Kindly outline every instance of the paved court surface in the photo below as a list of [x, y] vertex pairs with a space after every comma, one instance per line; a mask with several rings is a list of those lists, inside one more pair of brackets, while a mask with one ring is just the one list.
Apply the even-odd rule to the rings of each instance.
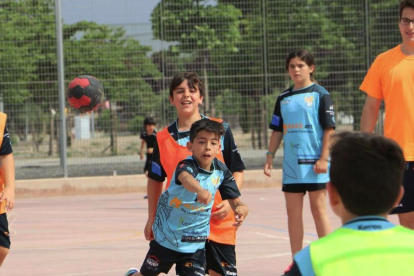
[[[129, 267], [140, 267], [148, 248], [148, 243], [142, 235], [147, 216], [147, 203], [142, 194], [126, 194], [81, 196], [19, 199], [15, 210], [9, 213], [9, 218], [12, 237], [12, 249], [0, 271], [0, 275], [11, 276], [15, 275], [70, 276], [87, 275], [122, 276]], [[279, 189], [269, 188], [265, 189], [244, 189], [242, 199], [250, 206], [250, 214], [238, 233], [237, 264], [240, 276], [249, 275], [259, 276], [270, 275], [279, 275], [291, 260], [283, 194]], [[305, 241], [311, 241], [317, 238], [309, 208], [305, 208]], [[331, 221], [334, 227], [340, 226], [340, 221], [330, 212]], [[168, 275], [175, 275], [173, 268]]]

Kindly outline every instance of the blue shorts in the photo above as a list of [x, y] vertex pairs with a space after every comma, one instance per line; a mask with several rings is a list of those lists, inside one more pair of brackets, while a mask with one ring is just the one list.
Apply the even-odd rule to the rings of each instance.
[[406, 213], [414, 211], [414, 161], [411, 161], [406, 163], [406, 169], [404, 173], [403, 188], [404, 186], [404, 194], [398, 206], [393, 209], [390, 213], [391, 214], [395, 214]]
[[302, 193], [306, 194], [306, 192], [311, 192], [326, 189], [326, 183], [306, 183], [302, 184], [283, 184], [282, 186], [282, 190], [283, 192], [292, 193]]

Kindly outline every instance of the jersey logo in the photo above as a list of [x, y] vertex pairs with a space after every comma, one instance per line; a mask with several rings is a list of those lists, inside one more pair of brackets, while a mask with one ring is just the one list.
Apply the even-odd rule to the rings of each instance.
[[213, 178], [212, 176], [211, 180], [214, 185], [218, 185], [220, 180], [220, 177]]
[[170, 202], [170, 204], [169, 205], [173, 207], [178, 209], [181, 206], [182, 202], [181, 200], [176, 197], [174, 197]]
[[307, 107], [311, 107], [313, 105], [314, 97], [312, 96], [305, 96], [304, 99], [305, 102]]

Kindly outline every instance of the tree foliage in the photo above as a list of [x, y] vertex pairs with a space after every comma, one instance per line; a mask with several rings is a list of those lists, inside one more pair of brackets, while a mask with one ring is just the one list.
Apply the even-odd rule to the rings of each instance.
[[[26, 110], [28, 105], [36, 106], [45, 114], [51, 114], [51, 109], [58, 110], [57, 62], [55, 16], [53, 0], [5, 0], [0, 2], [0, 27], [2, 31], [0, 38], [0, 93], [2, 94], [9, 117], [9, 122], [14, 125], [13, 131], [24, 137], [27, 133], [26, 121], [35, 118], [28, 113], [16, 114], [17, 110]], [[161, 101], [154, 93], [150, 84], [154, 80], [160, 80], [161, 74], [147, 54], [152, 48], [140, 44], [137, 40], [126, 38], [125, 30], [121, 28], [113, 28], [92, 22], [83, 21], [72, 25], [64, 25], [63, 35], [64, 45], [65, 78], [67, 82], [80, 75], [89, 74], [99, 78], [104, 85], [106, 98], [116, 102], [123, 121], [134, 117], [138, 113], [151, 114]], [[44, 127], [37, 126], [37, 131], [45, 131]], [[46, 123], [37, 120], [38, 125]]]

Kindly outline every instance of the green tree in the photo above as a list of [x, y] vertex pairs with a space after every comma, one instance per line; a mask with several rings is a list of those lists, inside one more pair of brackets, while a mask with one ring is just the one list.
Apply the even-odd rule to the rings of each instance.
[[241, 12], [232, 5], [221, 4], [215, 5], [209, 5], [208, 1], [198, 0], [162, 0], [155, 8], [151, 15], [152, 26], [154, 38], [177, 43], [169, 48], [171, 52], [178, 52], [183, 56], [188, 56], [193, 60], [185, 65], [186, 70], [194, 71], [204, 78], [206, 86], [205, 103], [204, 105], [207, 112], [211, 112], [210, 100], [210, 96], [214, 96], [214, 90], [210, 91], [210, 87], [214, 87], [213, 81], [209, 77], [215, 73], [216, 61], [220, 59], [219, 55], [223, 54], [223, 52], [237, 52], [236, 44], [240, 39], [239, 27]]
[[[13, 132], [19, 135], [21, 140], [26, 140], [26, 136], [34, 129], [40, 133], [47, 132], [51, 121], [52, 110], [58, 111], [56, 39], [54, 0], [5, 0], [0, 2], [0, 25], [2, 32], [0, 39], [0, 93], [4, 101], [5, 109], [9, 115], [9, 124], [13, 124]], [[127, 125], [127, 121], [139, 114], [150, 114], [157, 110], [161, 100], [154, 93], [150, 84], [150, 80], [159, 80], [162, 76], [148, 55], [152, 48], [140, 45], [138, 41], [125, 37], [125, 31], [121, 28], [112, 28], [91, 22], [80, 22], [73, 25], [64, 25], [65, 78], [68, 82], [78, 75], [90, 74], [99, 78], [105, 86], [105, 95], [119, 107], [121, 125]], [[20, 112], [28, 107], [32, 107], [36, 114], [45, 114], [38, 120], [28, 112]], [[35, 126], [28, 131], [29, 123]], [[33, 133], [32, 137], [41, 136]], [[54, 129], [59, 130], [59, 126]], [[34, 122], [30, 123], [33, 118]]]
[[[47, 66], [48, 62], [55, 53], [54, 31], [53, 27], [54, 21], [54, 15], [51, 11], [52, 1], [48, 0], [38, 1], [34, 0], [8, 1], [0, 1], [0, 26], [2, 34], [0, 37], [0, 90], [2, 100], [9, 116], [8, 123], [14, 126], [12, 131], [19, 136], [21, 140], [26, 140], [26, 136], [35, 130], [28, 131], [28, 122], [35, 117], [29, 116], [29, 112], [23, 112], [25, 118], [22, 118], [21, 110], [27, 110], [27, 106], [31, 106], [35, 109], [41, 108], [45, 114], [50, 114], [50, 103], [43, 98], [48, 96], [47, 91], [51, 91], [52, 86], [56, 92], [56, 84], [43, 76], [50, 76], [53, 67]], [[36, 120], [30, 124], [35, 129], [43, 131], [42, 125], [45, 121], [41, 120]], [[52, 72], [56, 73], [55, 66]], [[34, 92], [38, 93], [36, 98]]]
[[150, 84], [146, 79], [157, 80], [161, 79], [161, 74], [151, 60], [146, 54], [152, 49], [147, 46], [143, 46], [137, 41], [132, 38], [126, 38], [124, 28], [113, 28], [92, 22], [83, 21], [73, 25], [65, 26], [64, 32], [65, 40], [65, 71], [66, 79], [69, 80], [79, 75], [88, 74], [92, 75], [101, 80], [104, 85], [106, 97], [111, 101], [116, 102], [117, 106], [123, 109], [123, 119], [130, 119], [135, 117], [138, 113], [143, 114], [149, 114], [159, 106], [159, 100], [153, 92]]

